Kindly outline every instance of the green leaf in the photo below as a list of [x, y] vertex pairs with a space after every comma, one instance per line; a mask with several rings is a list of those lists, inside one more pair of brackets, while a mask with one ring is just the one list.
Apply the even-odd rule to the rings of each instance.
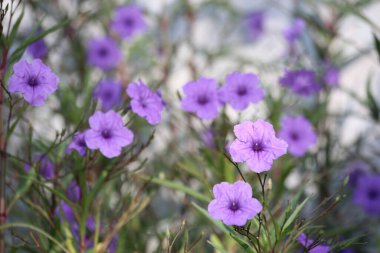
[[255, 253], [251, 247], [243, 240], [238, 236], [232, 233], [230, 233], [230, 235], [243, 249], [244, 247], [245, 252], [254, 253]]
[[11, 32], [8, 38], [7, 37], [6, 45], [8, 49], [12, 44], [15, 37], [18, 31], [19, 27], [24, 15], [24, 7], [23, 9], [12, 28]]
[[369, 78], [367, 82], [366, 88], [367, 100], [367, 104], [369, 108], [372, 118], [376, 121], [380, 120], [379, 119], [379, 108], [375, 99], [372, 94], [371, 89], [371, 79]]
[[288, 219], [287, 219], [283, 228], [283, 231], [286, 231], [289, 226], [292, 225], [295, 220], [298, 216], [299, 214], [302, 210], [309, 199], [309, 197], [302, 202], [302, 203], [298, 205], [294, 211], [292, 213]]

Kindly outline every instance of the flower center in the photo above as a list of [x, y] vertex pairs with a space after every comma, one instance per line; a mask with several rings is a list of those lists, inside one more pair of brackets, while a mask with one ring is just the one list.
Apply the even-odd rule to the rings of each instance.
[[106, 129], [102, 131], [101, 134], [104, 139], [110, 139], [112, 136], [112, 134], [110, 130]]
[[39, 85], [38, 80], [36, 77], [29, 77], [28, 81], [27, 82], [28, 85], [32, 87], [35, 87]]
[[380, 192], [376, 191], [376, 189], [371, 189], [368, 193], [368, 198], [372, 200], [374, 200], [378, 198], [379, 197], [379, 193]]
[[242, 85], [238, 87], [237, 92], [238, 96], [243, 96], [247, 94], [247, 88], [244, 86]]
[[112, 99], [113, 95], [112, 91], [108, 90], [106, 91], [105, 91], [103, 95], [105, 100], [109, 100]]
[[298, 133], [294, 132], [293, 131], [290, 135], [290, 138], [295, 141], [299, 140], [299, 136]]
[[207, 96], [203, 95], [204, 96], [199, 96], [197, 100], [198, 104], [203, 105], [207, 104], [209, 102], [209, 98], [208, 100]]
[[259, 152], [263, 151], [264, 148], [263, 147], [262, 142], [254, 142], [252, 146], [252, 150], [255, 152]]
[[235, 201], [232, 201], [229, 206], [229, 209], [234, 212], [240, 209], [239, 203]]
[[87, 147], [86, 143], [84, 139], [85, 138], [81, 138], [78, 142], [78, 145], [81, 147]]
[[126, 27], [130, 27], [133, 26], [134, 22], [134, 20], [130, 18], [125, 18], [124, 20], [124, 24]]
[[98, 50], [98, 55], [102, 57], [104, 57], [108, 55], [108, 49], [103, 47]]

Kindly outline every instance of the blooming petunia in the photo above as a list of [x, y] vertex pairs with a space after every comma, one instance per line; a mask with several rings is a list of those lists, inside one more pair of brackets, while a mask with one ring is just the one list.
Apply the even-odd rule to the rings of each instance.
[[127, 92], [128, 96], [132, 98], [131, 103], [131, 107], [132, 111], [141, 117], [145, 118], [149, 124], [154, 125], [158, 124], [161, 120], [161, 115], [165, 104], [162, 99], [158, 92], [154, 92], [145, 84], [140, 80], [137, 82], [133, 82], [128, 85]]
[[120, 155], [122, 148], [132, 143], [134, 135], [128, 128], [124, 127], [123, 121], [121, 116], [112, 110], [105, 113], [99, 111], [94, 113], [89, 119], [90, 129], [85, 132], [85, 140], [88, 148], [93, 150], [98, 148], [102, 154], [108, 158], [112, 158]]
[[367, 174], [367, 175], [360, 177], [354, 190], [353, 195], [353, 202], [361, 206], [369, 215], [376, 216], [380, 216], [380, 174], [375, 175]]
[[292, 155], [297, 157], [302, 156], [315, 144], [317, 140], [317, 136], [314, 130], [312, 125], [305, 117], [301, 116], [284, 116], [281, 121], [281, 128], [279, 131], [279, 137], [287, 142], [289, 146], [289, 151]]
[[254, 40], [258, 39], [262, 34], [264, 29], [264, 11], [258, 10], [260, 11], [256, 11], [249, 13], [246, 17], [246, 26], [249, 37], [253, 39]]
[[116, 106], [120, 105], [122, 101], [122, 90], [123, 88], [120, 82], [118, 81], [113, 80], [109, 79], [104, 79], [106, 80], [101, 80], [96, 87], [94, 91], [94, 97], [95, 97], [101, 101], [102, 105], [102, 110], [107, 111], [111, 109]]
[[259, 83], [259, 78], [254, 74], [246, 74], [238, 72], [233, 72], [226, 77], [226, 81], [224, 86], [220, 90], [219, 94], [220, 98], [223, 102], [227, 102], [231, 104], [232, 108], [240, 111], [246, 109], [250, 103], [256, 103], [262, 100], [264, 96], [264, 91], [260, 88]]
[[348, 185], [352, 188], [356, 188], [357, 185], [359, 180], [361, 177], [366, 175], [369, 174], [370, 168], [370, 166], [365, 162], [361, 160], [357, 160], [350, 162], [345, 169], [346, 173], [349, 177]]
[[294, 43], [300, 38], [306, 27], [306, 26], [305, 22], [301, 19], [300, 18], [296, 18], [289, 27], [288, 27], [283, 31], [283, 35], [290, 45]]
[[188, 112], [192, 112], [196, 114], [199, 118], [207, 120], [215, 119], [218, 114], [218, 109], [220, 105], [218, 98], [218, 86], [216, 80], [202, 77], [196, 81], [192, 81], [184, 85], [183, 89], [186, 96], [182, 99], [181, 104], [182, 109]]
[[297, 239], [300, 244], [304, 246], [304, 247], [309, 250], [306, 252], [313, 253], [329, 253], [331, 250], [332, 249], [328, 246], [324, 244], [318, 244], [314, 242], [315, 241], [309, 238], [303, 233], [301, 233]]
[[262, 211], [263, 208], [261, 203], [256, 199], [252, 197], [252, 190], [251, 186], [247, 183], [240, 181], [238, 181], [232, 184], [224, 182], [214, 185], [213, 192], [215, 199], [210, 202], [208, 206], [208, 212], [214, 219], [221, 220], [224, 224], [229, 225], [244, 226], [248, 220], [252, 219], [255, 216]]
[[10, 93], [21, 93], [26, 101], [33, 106], [39, 106], [43, 105], [46, 101], [48, 96], [57, 91], [59, 79], [57, 75], [52, 72], [50, 68], [46, 65], [39, 59], [35, 59], [30, 62], [22, 59], [13, 66], [14, 74], [10, 77], [8, 85], [8, 89]]
[[122, 59], [122, 55], [120, 50], [116, 42], [112, 38], [108, 37], [103, 37], [101, 38], [91, 39], [88, 44], [87, 55], [87, 60], [90, 65], [97, 67], [104, 70], [109, 70], [116, 67], [120, 63]]
[[267, 171], [271, 168], [273, 161], [287, 152], [288, 145], [284, 140], [276, 138], [273, 126], [267, 122], [262, 120], [258, 120], [253, 122], [248, 121], [234, 126], [234, 132], [237, 139], [230, 145], [229, 150], [231, 157], [234, 162], [246, 162], [249, 169], [257, 173]]
[[138, 6], [134, 5], [126, 5], [118, 7], [115, 11], [113, 19], [110, 25], [111, 30], [116, 33], [121, 37], [125, 39], [129, 39], [139, 33], [144, 31], [146, 28], [146, 24], [142, 13]]
[[42, 39], [40, 39], [29, 45], [27, 49], [27, 53], [34, 58], [38, 58], [40, 59], [44, 58], [47, 54], [48, 53], [48, 49], [44, 40]]
[[311, 95], [320, 91], [320, 84], [318, 83], [316, 75], [314, 71], [310, 70], [301, 69], [301, 70], [286, 71], [284, 75], [280, 78], [280, 84], [284, 86], [289, 88], [295, 93], [302, 96], [306, 96]]
[[85, 156], [86, 154], [87, 145], [86, 145], [84, 133], [79, 132], [74, 135], [72, 140], [70, 143], [67, 148], [67, 153], [71, 153], [72, 150], [76, 150], [80, 156]]

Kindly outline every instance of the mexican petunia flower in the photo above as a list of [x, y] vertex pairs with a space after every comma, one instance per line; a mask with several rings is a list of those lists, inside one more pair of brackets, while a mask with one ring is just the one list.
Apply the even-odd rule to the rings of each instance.
[[35, 59], [30, 62], [22, 59], [13, 66], [14, 74], [10, 77], [8, 85], [8, 89], [10, 93], [21, 93], [26, 101], [33, 106], [39, 106], [43, 105], [46, 101], [48, 96], [57, 91], [59, 79], [57, 75], [53, 73], [49, 67], [44, 64], [40, 59]]
[[304, 247], [309, 250], [306, 252], [313, 253], [329, 253], [331, 250], [332, 249], [328, 246], [324, 244], [319, 244], [319, 245], [309, 238], [303, 233], [301, 233], [297, 239], [300, 244], [304, 246]]
[[279, 137], [287, 142], [289, 146], [288, 152], [297, 157], [302, 156], [314, 145], [315, 145], [317, 140], [317, 136], [314, 130], [312, 125], [305, 117], [301, 116], [284, 116], [281, 121], [281, 128], [279, 131]]
[[85, 136], [84, 133], [79, 132], [74, 135], [72, 140], [68, 146], [67, 149], [67, 153], [71, 153], [73, 149], [77, 151], [79, 155], [84, 156], [86, 155], [86, 151], [87, 147], [85, 140]]
[[94, 91], [94, 97], [95, 97], [101, 101], [102, 106], [102, 110], [107, 111], [111, 109], [116, 106], [120, 105], [122, 101], [122, 91], [123, 87], [119, 81], [112, 80], [110, 79], [106, 79], [99, 82]]
[[380, 174], [374, 175], [369, 174], [359, 178], [357, 185], [353, 193], [353, 202], [361, 206], [369, 215], [376, 216], [380, 216]]
[[252, 190], [251, 186], [247, 183], [240, 181], [231, 184], [224, 182], [214, 185], [213, 192], [215, 199], [210, 202], [208, 206], [208, 212], [214, 219], [221, 220], [224, 224], [229, 225], [244, 226], [248, 220], [252, 219], [255, 216], [262, 211], [262, 204], [256, 199], [252, 197]]
[[246, 74], [238, 72], [233, 72], [226, 77], [226, 81], [224, 86], [220, 90], [219, 94], [220, 98], [223, 102], [227, 102], [231, 104], [232, 108], [240, 111], [246, 109], [250, 103], [256, 103], [262, 100], [264, 96], [264, 91], [260, 88], [259, 83], [259, 78], [254, 74]]
[[131, 96], [131, 107], [132, 111], [141, 117], [145, 118], [149, 124], [154, 125], [158, 124], [161, 120], [161, 115], [164, 108], [165, 104], [158, 92], [154, 92], [145, 84], [140, 80], [138, 82], [134, 82], [130, 83], [127, 89], [127, 93], [130, 98]]
[[132, 143], [134, 135], [128, 128], [124, 127], [123, 121], [120, 115], [113, 111], [108, 111], [107, 113], [99, 112], [99, 111], [90, 116], [89, 121], [90, 129], [85, 132], [85, 139], [88, 149], [99, 149], [102, 154], [108, 158], [112, 158], [120, 155], [122, 148]]
[[361, 177], [366, 175], [369, 174], [370, 168], [370, 166], [365, 162], [361, 160], [356, 160], [351, 162], [346, 166], [345, 171], [346, 171], [346, 175], [349, 175], [349, 179], [348, 184], [351, 188], [356, 188], [357, 185], [359, 180]]
[[[37, 58], [41, 59], [45, 57], [47, 55], [48, 51], [48, 49], [45, 42], [43, 38], [39, 39], [28, 46], [26, 52], [32, 57], [36, 59]], [[38, 35], [42, 33], [44, 31], [40, 28], [38, 28], [36, 34], [34, 35]]]
[[196, 114], [199, 118], [207, 120], [215, 119], [218, 114], [218, 109], [220, 105], [218, 98], [218, 86], [216, 80], [202, 77], [196, 81], [192, 81], [184, 85], [183, 89], [186, 96], [182, 99], [181, 104], [182, 109], [188, 112], [192, 112]]
[[138, 6], [132, 5], [126, 5], [118, 7], [115, 11], [113, 19], [110, 25], [111, 30], [116, 33], [120, 36], [125, 39], [129, 39], [139, 33], [144, 31], [146, 28], [146, 24], [142, 13]]
[[264, 18], [265, 14], [264, 11], [256, 11], [249, 13], [246, 17], [246, 25], [248, 33], [248, 34], [251, 38], [255, 40], [259, 38], [263, 33], [264, 29]]
[[339, 85], [340, 75], [340, 71], [337, 67], [332, 64], [327, 62], [327, 63], [324, 64], [324, 70], [323, 79], [325, 83], [329, 86], [333, 87], [337, 87]]
[[271, 168], [273, 161], [287, 152], [288, 145], [284, 140], [276, 138], [273, 126], [267, 122], [262, 120], [258, 120], [254, 122], [247, 121], [234, 126], [234, 132], [237, 139], [233, 141], [229, 148], [229, 151], [234, 162], [246, 162], [249, 169], [257, 173], [267, 171]]
[[283, 35], [290, 45], [294, 43], [300, 38], [306, 27], [306, 26], [305, 22], [301, 19], [300, 18], [296, 18], [290, 26], [286, 28], [283, 32]]
[[300, 70], [286, 71], [284, 75], [280, 79], [280, 84], [284, 86], [289, 88], [295, 93], [302, 96], [308, 96], [313, 94], [319, 92], [320, 88], [321, 88], [319, 83], [318, 83], [316, 75], [314, 71], [310, 70], [305, 70], [304, 69]]
[[80, 188], [76, 182], [74, 181], [73, 181], [67, 186], [66, 190], [66, 194], [69, 200], [73, 202], [78, 202], [81, 196], [81, 193]]
[[87, 60], [90, 65], [97, 67], [104, 70], [109, 70], [114, 68], [120, 63], [122, 59], [122, 55], [120, 50], [116, 42], [112, 38], [108, 37], [99, 38], [91, 39], [88, 44], [87, 55]]

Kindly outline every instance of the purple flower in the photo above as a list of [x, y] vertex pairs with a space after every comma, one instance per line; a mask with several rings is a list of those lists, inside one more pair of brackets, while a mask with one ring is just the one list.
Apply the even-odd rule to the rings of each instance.
[[217, 82], [213, 79], [211, 79], [202, 77], [196, 81], [192, 81], [184, 85], [183, 89], [186, 96], [182, 99], [181, 104], [182, 109], [188, 112], [192, 112], [196, 114], [199, 118], [207, 120], [215, 119], [218, 114], [218, 108], [220, 104], [218, 100]]
[[46, 179], [50, 179], [54, 178], [55, 174], [55, 170], [54, 165], [46, 155], [40, 155], [42, 156], [38, 156], [39, 164], [40, 168], [39, 173]]
[[211, 128], [206, 130], [201, 133], [201, 138], [205, 146], [211, 149], [215, 149], [216, 148], [215, 141], [215, 132]]
[[87, 145], [89, 149], [99, 149], [102, 154], [108, 158], [112, 158], [120, 155], [122, 148], [132, 143], [134, 135], [128, 128], [124, 127], [123, 121], [120, 115], [113, 111], [108, 111], [107, 113], [99, 112], [99, 111], [92, 115], [89, 120], [90, 129], [85, 132], [85, 140]]
[[284, 140], [289, 144], [289, 151], [292, 155], [297, 157], [302, 156], [315, 144], [317, 140], [317, 136], [311, 124], [307, 119], [302, 116], [286, 116], [282, 118], [281, 124], [281, 128], [279, 131], [279, 137]]
[[264, 11], [256, 11], [249, 13], [246, 17], [246, 24], [249, 36], [253, 39], [255, 40], [259, 38], [262, 34], [264, 29], [264, 15], [265, 17]]
[[107, 253], [112, 253], [116, 252], [118, 244], [118, 239], [115, 235], [115, 238], [114, 236], [108, 246], [108, 250]]
[[340, 253], [356, 253], [356, 251], [355, 250], [351, 248], [346, 248], [348, 249], [344, 249], [340, 251], [338, 252]]
[[376, 216], [380, 215], [380, 175], [366, 175], [359, 178], [357, 186], [353, 193], [353, 202], [361, 206], [367, 213], [371, 215]]
[[240, 181], [231, 184], [224, 182], [214, 185], [213, 192], [215, 199], [210, 202], [208, 206], [208, 212], [214, 219], [221, 220], [224, 224], [229, 225], [244, 226], [248, 220], [252, 219], [256, 215], [261, 212], [263, 207], [260, 202], [256, 199], [252, 197], [252, 190], [251, 186], [247, 183]]
[[40, 39], [29, 45], [27, 49], [27, 53], [32, 57], [36, 59], [37, 58], [41, 59], [45, 57], [47, 55], [48, 51], [48, 49], [44, 40], [42, 39]]
[[122, 102], [122, 88], [123, 88], [120, 82], [113, 80], [109, 79], [105, 79], [105, 80], [100, 81], [94, 91], [94, 97], [98, 98], [101, 101], [102, 105], [102, 110], [107, 111], [118, 105]]
[[161, 114], [164, 108], [164, 103], [160, 95], [156, 92], [151, 91], [148, 86], [140, 80], [138, 82], [134, 82], [130, 83], [127, 89], [127, 94], [132, 98], [131, 103], [131, 107], [133, 112], [146, 119], [150, 125], [154, 125], [158, 124], [161, 120]]
[[66, 194], [68, 199], [73, 202], [75, 202], [79, 201], [81, 196], [81, 192], [80, 188], [75, 181], [72, 181], [68, 186], [66, 190]]
[[14, 73], [9, 80], [9, 84], [8, 88], [10, 93], [14, 93], [18, 92], [21, 93], [26, 101], [33, 106], [39, 106], [43, 105], [46, 101], [48, 96], [57, 90], [59, 80], [58, 76], [53, 73], [49, 67], [44, 64], [40, 59], [35, 59], [30, 63], [25, 60], [21, 60], [15, 64], [14, 63], [13, 69]]
[[269, 123], [262, 120], [258, 120], [254, 122], [244, 122], [234, 126], [234, 133], [237, 138], [230, 146], [229, 150], [233, 161], [236, 162], [247, 162], [248, 168], [257, 173], [268, 171], [271, 167], [274, 160], [286, 153], [288, 145], [284, 140], [276, 138], [273, 126]]
[[224, 86], [220, 90], [219, 94], [222, 101], [230, 103], [233, 108], [240, 111], [246, 109], [250, 103], [256, 103], [262, 100], [264, 96], [264, 91], [260, 88], [259, 83], [259, 78], [254, 74], [245, 74], [238, 72], [233, 72], [226, 77], [226, 82]]
[[325, 83], [329, 86], [333, 87], [337, 87], [339, 84], [340, 74], [340, 70], [335, 66], [330, 63], [325, 63], [324, 66], [324, 74], [323, 79]]
[[[55, 210], [55, 214], [61, 219], [63, 219], [64, 218], [69, 224], [76, 223], [75, 219], [75, 215], [74, 211], [67, 203], [62, 200], [61, 199], [60, 203]], [[61, 215], [62, 213], [63, 215], [63, 216]]]
[[72, 150], [76, 150], [77, 151], [79, 155], [84, 156], [86, 155], [86, 151], [87, 147], [84, 136], [84, 133], [79, 132], [75, 134], [72, 140], [68, 146], [67, 151], [69, 153], [71, 153]]
[[138, 33], [144, 31], [146, 28], [146, 24], [143, 15], [141, 11], [138, 6], [132, 5], [125, 5], [119, 7], [115, 10], [113, 19], [110, 25], [112, 31], [116, 33], [120, 36], [125, 39], [129, 39]]
[[289, 88], [295, 93], [299, 95], [306, 96], [316, 93], [320, 90], [320, 85], [317, 80], [315, 72], [311, 70], [307, 70], [301, 69], [303, 70], [286, 71], [283, 77], [280, 78], [280, 83], [284, 86]]
[[289, 44], [293, 44], [295, 41], [299, 39], [301, 35], [304, 31], [306, 27], [305, 23], [302, 19], [298, 18], [296, 18], [290, 26], [283, 31], [283, 34], [285, 38], [288, 42]]
[[310, 239], [303, 233], [301, 233], [299, 237], [297, 239], [306, 249], [307, 247], [309, 253], [327, 253], [331, 251], [330, 247], [324, 244], [319, 245], [315, 243], [314, 244], [314, 240]]
[[104, 37], [102, 38], [98, 38], [90, 40], [88, 44], [87, 59], [89, 64], [104, 70], [109, 70], [115, 67], [120, 63], [122, 59], [122, 55], [120, 50], [116, 42], [112, 38], [108, 37]]
[[365, 162], [360, 160], [356, 160], [348, 164], [346, 168], [345, 167], [346, 172], [346, 176], [348, 173], [349, 177], [348, 185], [353, 188], [357, 188], [356, 187], [360, 178], [368, 174], [370, 170], [370, 166]]

